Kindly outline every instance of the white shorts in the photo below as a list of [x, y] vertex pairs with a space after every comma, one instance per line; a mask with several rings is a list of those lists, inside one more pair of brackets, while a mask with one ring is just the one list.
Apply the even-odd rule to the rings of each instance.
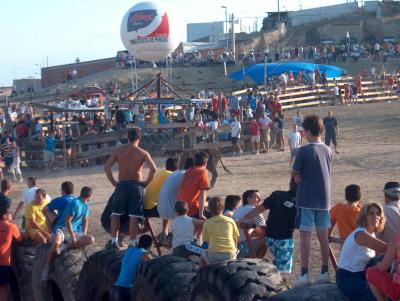
[[[55, 235], [60, 235], [61, 237], [61, 241], [67, 243], [71, 242], [71, 238], [66, 228], [58, 228], [53, 235], [53, 239], [55, 239]], [[82, 233], [76, 233], [75, 231], [75, 236], [78, 241], [83, 235]]]
[[251, 143], [260, 143], [260, 136], [252, 136], [251, 139]]

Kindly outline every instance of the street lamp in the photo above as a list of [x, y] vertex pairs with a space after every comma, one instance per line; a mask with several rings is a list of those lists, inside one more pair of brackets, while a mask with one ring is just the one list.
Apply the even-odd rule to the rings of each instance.
[[229, 44], [228, 45], [229, 41], [229, 34], [227, 37], [228, 31], [228, 14], [227, 7], [225, 6], [221, 6], [221, 8], [225, 9], [225, 29], [226, 45], [226, 50], [228, 50]]

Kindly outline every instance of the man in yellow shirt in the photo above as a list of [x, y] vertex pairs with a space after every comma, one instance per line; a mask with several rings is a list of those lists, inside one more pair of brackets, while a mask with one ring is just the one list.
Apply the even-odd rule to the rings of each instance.
[[[161, 188], [168, 177], [174, 172], [178, 169], [178, 159], [169, 157], [166, 161], [165, 170], [160, 170], [156, 172], [152, 180], [146, 188], [144, 196], [144, 217], [150, 218], [153, 217], [160, 217], [157, 210], [158, 196]], [[168, 243], [168, 232], [169, 220], [163, 219], [163, 229], [157, 238], [160, 243]]]
[[51, 233], [48, 228], [46, 224], [46, 220], [45, 216], [42, 211], [45, 206], [50, 202], [46, 197], [46, 193], [44, 189], [38, 188], [36, 191], [35, 200], [28, 204], [26, 208], [26, 212], [25, 216], [26, 220], [26, 231], [30, 239], [39, 244], [43, 244], [47, 243], [51, 241]]
[[211, 264], [220, 261], [235, 260], [237, 255], [237, 244], [239, 233], [236, 223], [232, 218], [222, 215], [224, 207], [224, 202], [221, 197], [214, 197], [209, 200], [208, 205], [213, 217], [206, 221], [203, 226], [202, 236], [204, 241], [208, 242], [208, 248], [200, 258], [199, 269], [204, 268], [207, 264]]

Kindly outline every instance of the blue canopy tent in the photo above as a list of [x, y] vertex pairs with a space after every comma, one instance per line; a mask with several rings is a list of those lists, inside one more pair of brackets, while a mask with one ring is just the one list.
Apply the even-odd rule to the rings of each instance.
[[[271, 63], [267, 64], [267, 78], [274, 76], [278, 76], [286, 72], [293, 72], [294, 75], [296, 75], [303, 70], [307, 74], [316, 70], [319, 69], [322, 74], [325, 70], [328, 78], [332, 78], [344, 76], [347, 72], [342, 68], [330, 65], [319, 64], [300, 62], [290, 62], [288, 63]], [[242, 69], [234, 73], [230, 74], [230, 77], [235, 80], [244, 80], [247, 75], [254, 81], [258, 84], [264, 83], [264, 64], [257, 64], [249, 67], [245, 69]]]

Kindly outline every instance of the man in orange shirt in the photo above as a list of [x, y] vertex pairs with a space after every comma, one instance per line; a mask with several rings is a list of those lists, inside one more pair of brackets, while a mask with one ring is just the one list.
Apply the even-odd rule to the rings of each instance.
[[8, 198], [7, 201], [1, 203], [0, 208], [0, 301], [7, 301], [8, 299], [9, 281], [11, 277], [12, 273], [11, 262], [11, 249], [13, 240], [19, 241], [23, 241], [23, 236], [18, 229], [16, 225], [12, 223], [12, 216], [10, 212], [10, 207], [11, 203]]
[[349, 185], [345, 188], [345, 197], [347, 201], [347, 204], [340, 203], [335, 205], [330, 211], [331, 219], [331, 227], [329, 230], [329, 235], [330, 241], [332, 232], [337, 223], [341, 245], [347, 237], [356, 227], [356, 221], [360, 212], [361, 188], [357, 185], [353, 184]]
[[210, 189], [209, 184], [208, 175], [206, 169], [207, 164], [209, 156], [206, 152], [202, 151], [196, 153], [194, 157], [194, 167], [187, 170], [184, 175], [182, 179], [178, 190], [177, 199], [178, 201], [182, 201], [187, 203], [188, 207], [188, 216], [201, 219], [207, 219], [204, 215], [204, 211], [206, 198], [206, 191]]

